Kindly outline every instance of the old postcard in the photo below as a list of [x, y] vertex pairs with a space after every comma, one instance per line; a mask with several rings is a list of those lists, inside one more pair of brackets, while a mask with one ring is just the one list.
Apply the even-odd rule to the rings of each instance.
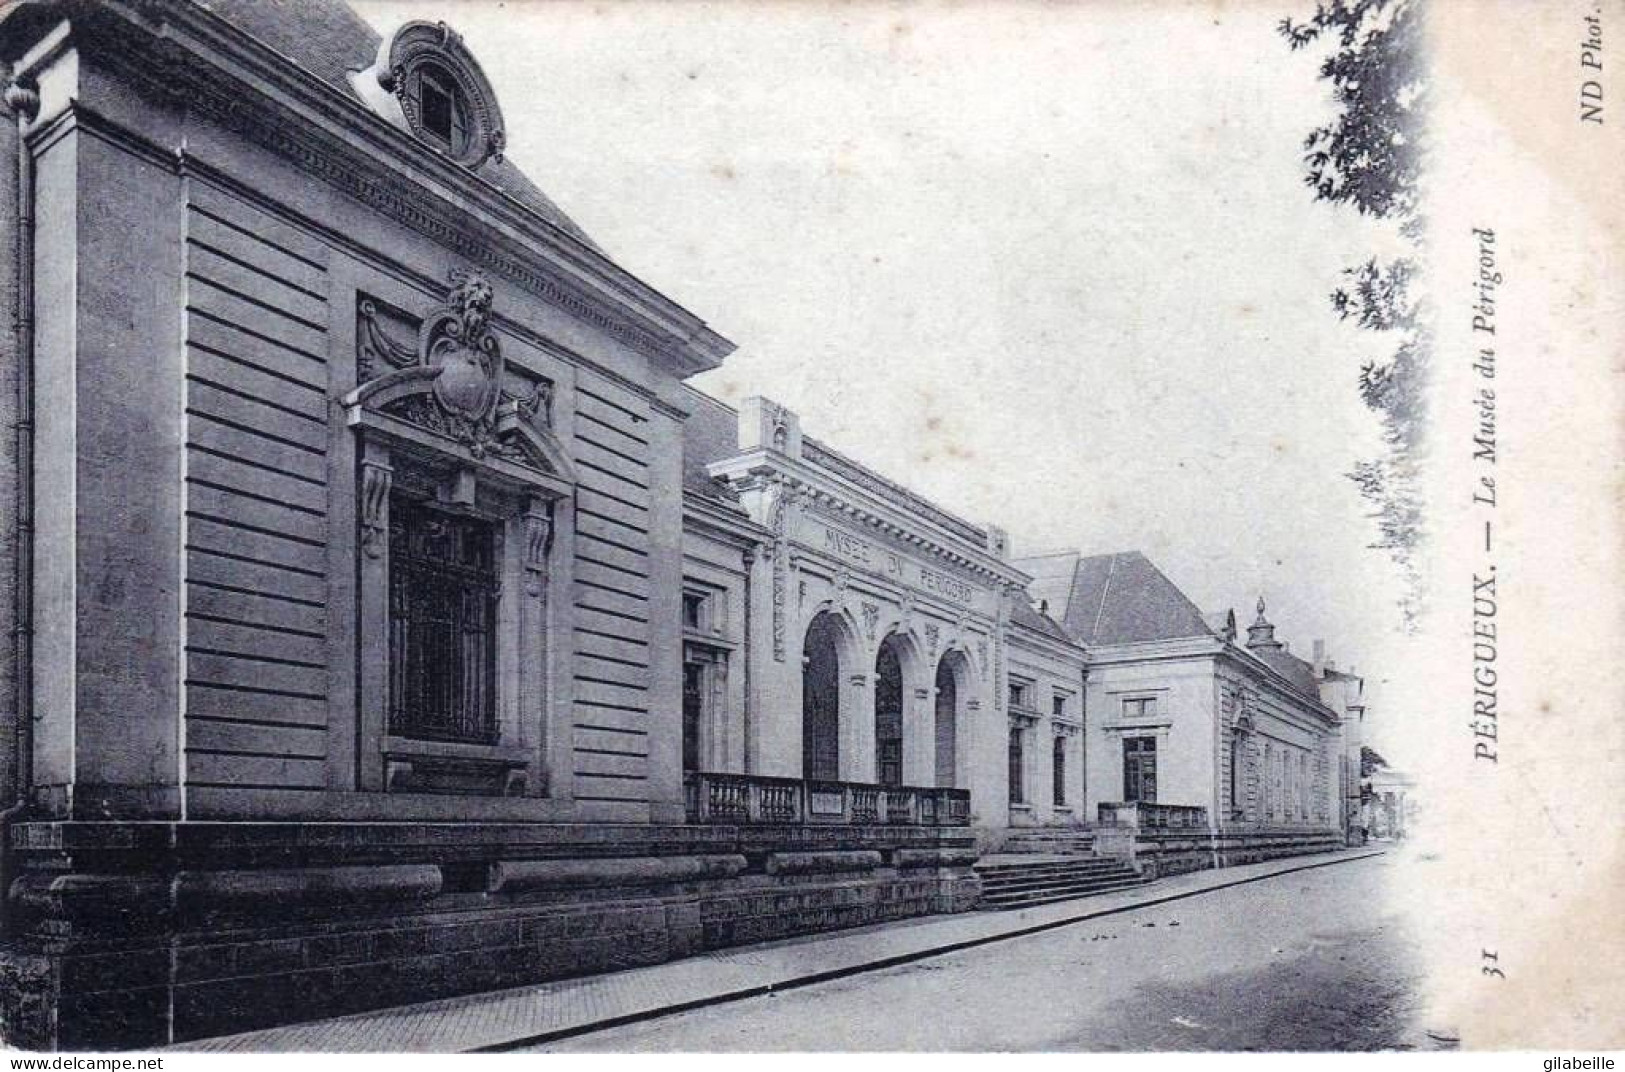
[[1545, 1070], [1611, 1068], [1625, 1044], [1625, 695], [1611, 669], [1620, 641], [1625, 5], [1615, 0], [1240, 0], [1229, 2], [459, 0], [16, 0], [0, 8], [0, 306], [0, 1039], [15, 1051], [123, 1051], [134, 1070], [249, 1053], [1047, 1053], [1524, 1051]]

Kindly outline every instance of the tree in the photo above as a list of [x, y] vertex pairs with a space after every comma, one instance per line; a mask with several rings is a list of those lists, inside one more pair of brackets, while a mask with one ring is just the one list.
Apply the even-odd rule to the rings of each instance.
[[1295, 51], [1318, 43], [1329, 48], [1318, 75], [1332, 86], [1337, 112], [1331, 120], [1310, 132], [1304, 143], [1305, 180], [1317, 200], [1354, 207], [1361, 214], [1394, 222], [1409, 251], [1385, 262], [1374, 257], [1344, 272], [1344, 282], [1331, 293], [1332, 308], [1341, 319], [1393, 338], [1392, 356], [1381, 362], [1368, 362], [1357, 373], [1360, 399], [1381, 418], [1384, 454], [1357, 463], [1348, 474], [1370, 506], [1377, 531], [1372, 546], [1387, 552], [1402, 573], [1405, 595], [1401, 610], [1405, 623], [1413, 626], [1424, 589], [1416, 558], [1424, 533], [1419, 474], [1425, 423], [1424, 388], [1432, 350], [1432, 333], [1420, 283], [1424, 221], [1421, 209], [1421, 179], [1426, 150], [1426, 84], [1422, 76], [1423, 16], [1420, 0], [1321, 0], [1305, 22], [1283, 19], [1278, 30]]
[[1388, 768], [1389, 764], [1380, 754], [1368, 746], [1362, 746], [1360, 761], [1362, 778], [1370, 778], [1377, 770]]

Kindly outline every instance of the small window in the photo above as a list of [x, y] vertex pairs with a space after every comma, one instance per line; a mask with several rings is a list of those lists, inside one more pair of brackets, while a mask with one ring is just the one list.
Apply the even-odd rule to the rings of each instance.
[[700, 593], [684, 592], [682, 598], [682, 627], [689, 630], [701, 630], [705, 623], [705, 613], [706, 597]]
[[1128, 719], [1149, 718], [1157, 715], [1157, 697], [1134, 697], [1123, 699], [1123, 717]]
[[1011, 707], [1023, 708], [1027, 706], [1028, 695], [1026, 683], [1011, 681], [1008, 687], [1008, 702]]
[[434, 67], [424, 66], [416, 72], [416, 101], [420, 126], [423, 132], [442, 144], [454, 154], [460, 154], [467, 148], [468, 134], [465, 108], [455, 82], [448, 76]]
[[1067, 713], [1067, 695], [1060, 693], [1055, 693], [1052, 697], [1052, 716], [1059, 718], [1064, 718]]

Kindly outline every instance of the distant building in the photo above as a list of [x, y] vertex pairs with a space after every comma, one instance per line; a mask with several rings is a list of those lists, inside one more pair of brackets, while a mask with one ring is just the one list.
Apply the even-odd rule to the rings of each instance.
[[1408, 836], [1415, 821], [1419, 808], [1415, 793], [1415, 780], [1407, 773], [1389, 768], [1382, 768], [1372, 773], [1367, 783], [1369, 790], [1361, 818], [1371, 838], [1399, 840]]
[[1133, 804], [1181, 808], [1173, 820], [1225, 835], [1213, 845], [1222, 862], [1325, 847], [1343, 837], [1342, 714], [1322, 699], [1324, 668], [1292, 656], [1275, 636], [1261, 599], [1245, 640], [1238, 636], [1233, 611], [1207, 616], [1140, 552], [1092, 556], [1064, 553], [1016, 560], [1034, 579], [1029, 591], [1088, 652], [1085, 709], [1087, 807], [1092, 814], [1127, 812]]

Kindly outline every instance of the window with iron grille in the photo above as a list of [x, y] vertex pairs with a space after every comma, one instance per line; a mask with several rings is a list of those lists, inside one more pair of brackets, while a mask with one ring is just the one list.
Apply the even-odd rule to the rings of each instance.
[[450, 513], [405, 496], [392, 496], [390, 506], [390, 686], [388, 722], [391, 735], [418, 739], [490, 744], [499, 738], [496, 717], [496, 630], [498, 586], [495, 524], [478, 518]]

